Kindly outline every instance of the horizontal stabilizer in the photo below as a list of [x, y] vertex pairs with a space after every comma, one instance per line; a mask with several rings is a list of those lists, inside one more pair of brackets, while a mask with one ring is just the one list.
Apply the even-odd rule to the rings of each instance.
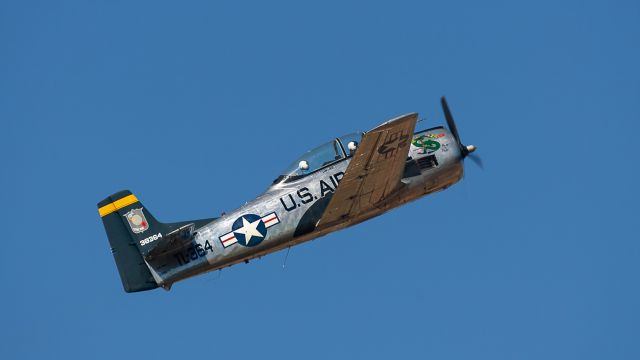
[[159, 241], [156, 241], [156, 245], [144, 254], [145, 259], [150, 260], [159, 257], [173, 254], [180, 251], [191, 244], [194, 235], [194, 223], [189, 223], [167, 234], [163, 235]]

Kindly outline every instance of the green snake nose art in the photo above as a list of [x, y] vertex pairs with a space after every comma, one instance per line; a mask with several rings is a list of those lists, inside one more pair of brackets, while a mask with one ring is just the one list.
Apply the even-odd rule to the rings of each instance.
[[419, 148], [423, 149], [429, 154], [430, 154], [440, 149], [441, 145], [439, 142], [431, 139], [426, 136], [422, 135], [412, 140], [412, 145]]

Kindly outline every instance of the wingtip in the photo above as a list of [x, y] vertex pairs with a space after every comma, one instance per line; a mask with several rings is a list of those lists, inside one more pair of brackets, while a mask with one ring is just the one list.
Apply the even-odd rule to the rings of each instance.
[[413, 113], [408, 113], [391, 119], [377, 126], [369, 131], [369, 132], [382, 129], [383, 128], [393, 123], [403, 121], [417, 121], [418, 115], [420, 115], [416, 112], [411, 112]]

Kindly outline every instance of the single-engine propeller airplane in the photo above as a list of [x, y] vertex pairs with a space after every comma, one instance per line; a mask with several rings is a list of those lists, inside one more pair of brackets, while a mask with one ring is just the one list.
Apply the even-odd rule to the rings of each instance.
[[130, 191], [120, 191], [99, 202], [98, 207], [125, 292], [145, 291], [159, 287], [169, 290], [173, 283], [206, 272], [220, 269], [298, 244], [359, 223], [435, 191], [443, 190], [459, 181], [463, 174], [463, 159], [477, 148], [473, 145], [463, 145], [445, 98], [441, 97], [441, 103], [449, 130], [441, 126], [414, 133], [418, 113], [411, 113], [388, 121], [365, 133], [355, 133], [336, 138], [304, 154], [276, 178], [266, 192], [232, 212], [221, 217], [161, 224]]

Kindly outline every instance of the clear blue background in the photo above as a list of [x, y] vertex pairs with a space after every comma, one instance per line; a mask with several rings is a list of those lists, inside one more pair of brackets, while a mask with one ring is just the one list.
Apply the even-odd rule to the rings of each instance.
[[[43, 2], [17, 1], [0, 4], [0, 125], [2, 249], [0, 253], [0, 359], [232, 358], [323, 359], [329, 358], [530, 359], [640, 359], [640, 322], [637, 135], [640, 128], [640, 4], [636, 1], [506, 1], [374, 2], [107, 1]], [[95, 204], [114, 191], [130, 188], [161, 221], [217, 216], [262, 193], [281, 169], [306, 150], [343, 133], [369, 129], [394, 116], [413, 111], [421, 113], [420, 129], [444, 123], [437, 98], [447, 95], [464, 142], [476, 144], [485, 163], [484, 172], [468, 161], [464, 180], [447, 191], [427, 197], [368, 222], [292, 249], [283, 271], [284, 252], [176, 284], [172, 290], [124, 294]]]

